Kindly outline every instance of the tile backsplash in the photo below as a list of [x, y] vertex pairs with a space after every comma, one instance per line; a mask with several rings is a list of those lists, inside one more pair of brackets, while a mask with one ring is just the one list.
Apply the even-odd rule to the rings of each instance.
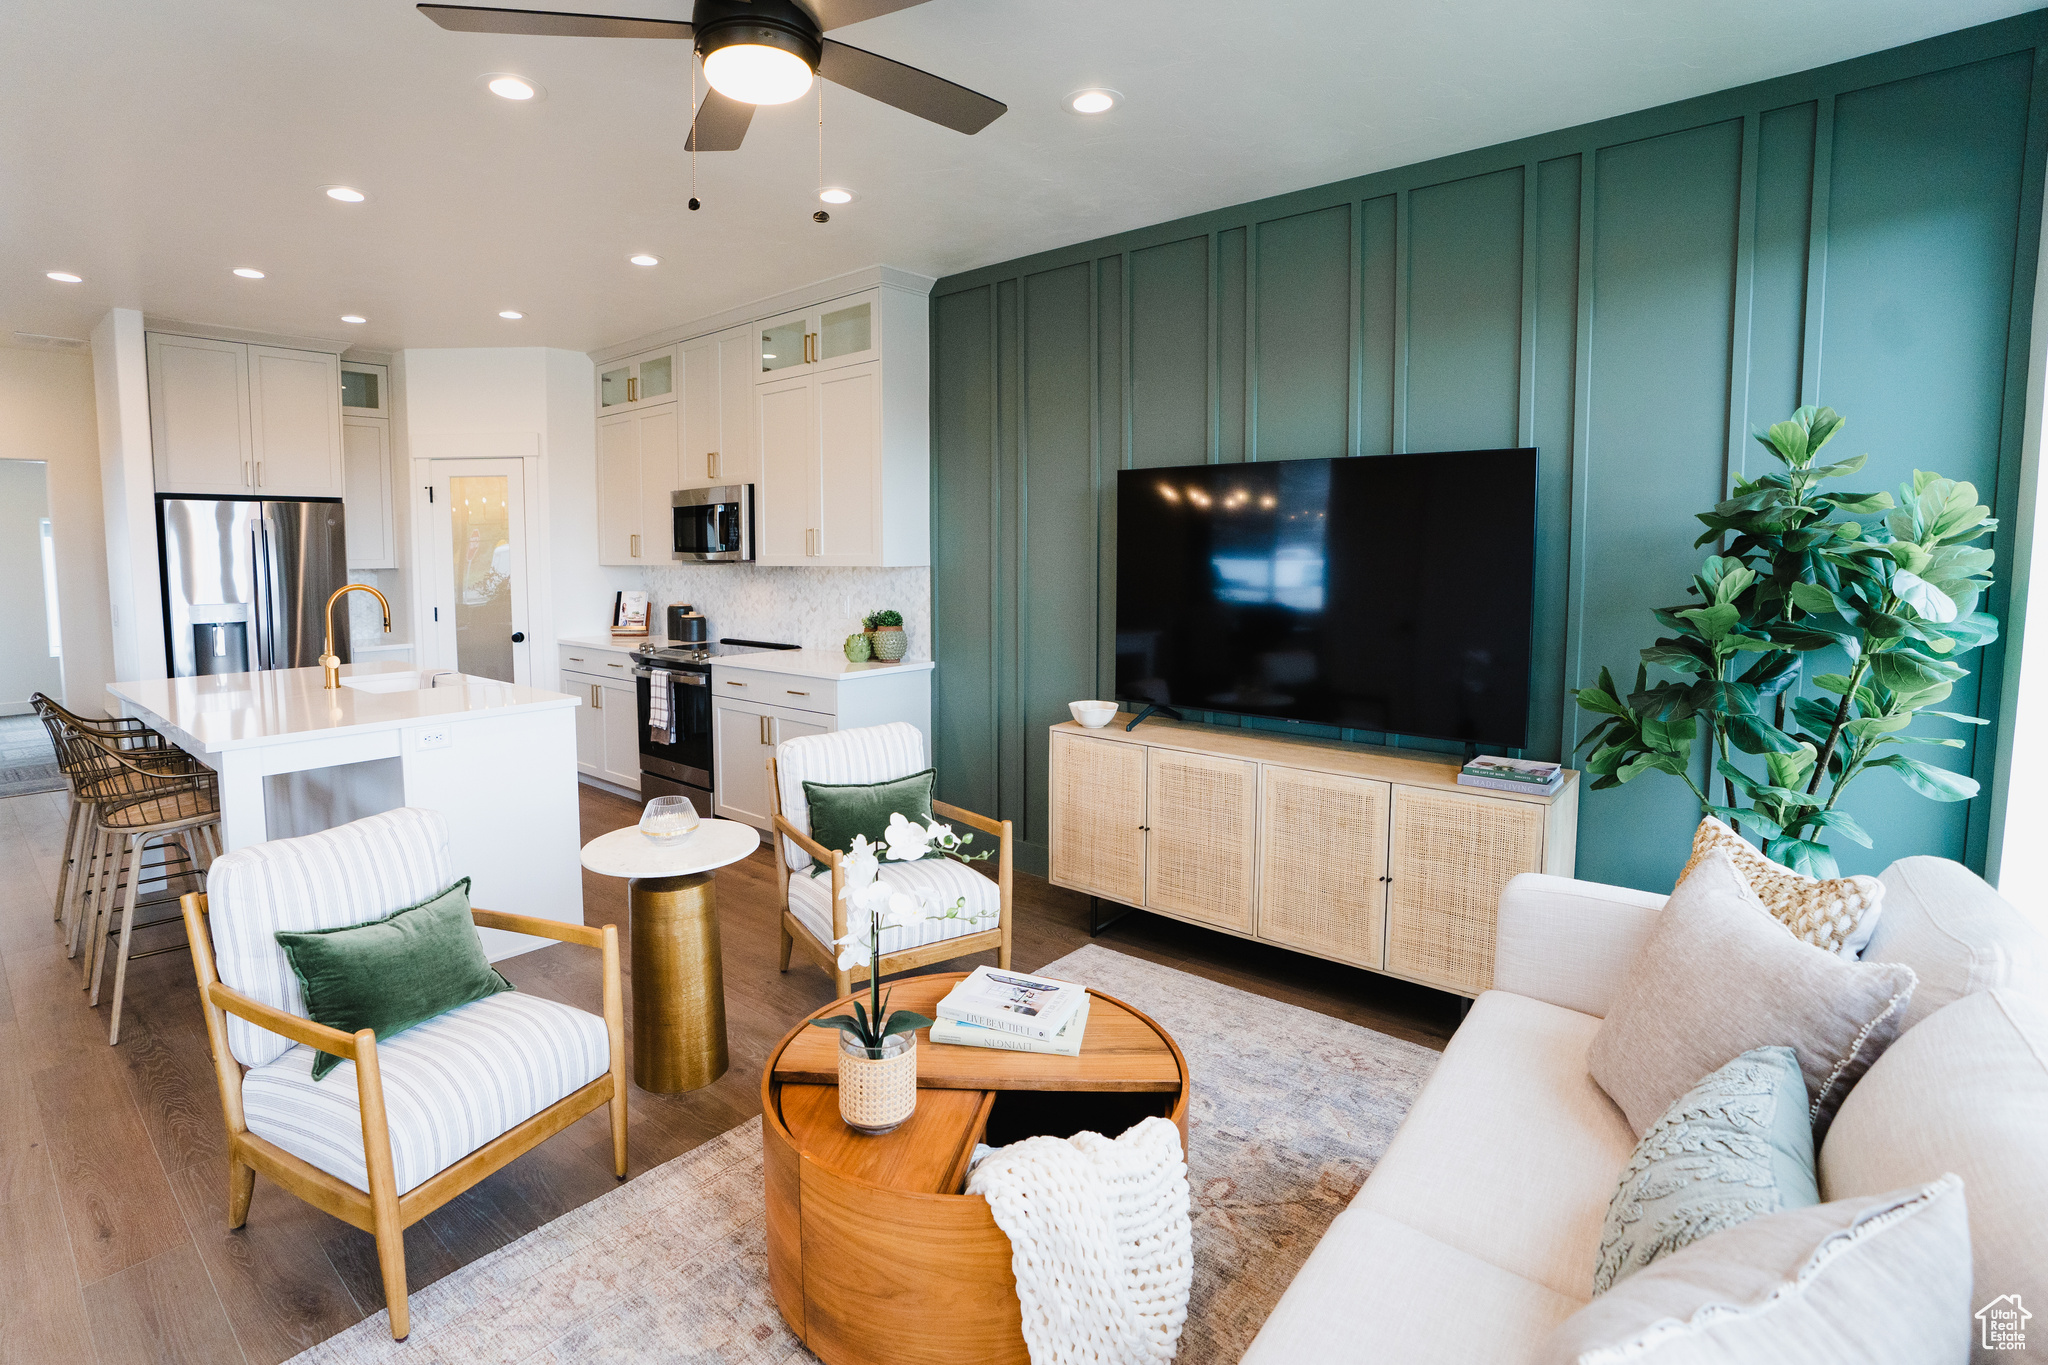
[[777, 567], [740, 564], [703, 564], [648, 569], [646, 575], [654, 628], [658, 633], [668, 603], [689, 603], [707, 617], [712, 638], [735, 637], [795, 644], [808, 648], [838, 649], [847, 635], [861, 629], [861, 619], [870, 612], [892, 608], [902, 613], [910, 658], [932, 657], [930, 568]]

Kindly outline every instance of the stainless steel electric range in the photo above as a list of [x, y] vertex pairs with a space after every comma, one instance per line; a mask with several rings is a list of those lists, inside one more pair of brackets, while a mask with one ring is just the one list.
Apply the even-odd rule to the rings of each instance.
[[797, 649], [798, 645], [727, 638], [714, 643], [659, 646], [645, 644], [633, 650], [640, 740], [641, 797], [646, 800], [665, 795], [688, 796], [703, 816], [713, 815], [713, 722], [709, 682], [711, 661], [765, 651]]

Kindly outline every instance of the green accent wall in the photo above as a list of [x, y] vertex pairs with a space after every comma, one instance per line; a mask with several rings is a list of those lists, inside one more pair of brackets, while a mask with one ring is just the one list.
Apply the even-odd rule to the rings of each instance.
[[[1648, 608], [1677, 601], [1700, 558], [1693, 515], [1769, 462], [1748, 436], [1803, 403], [1831, 403], [1850, 419], [1833, 452], [1872, 455], [1856, 486], [1893, 488], [1920, 467], [1972, 481], [2013, 528], [2044, 163], [2046, 10], [1758, 85], [1100, 239], [940, 280], [933, 307], [935, 754], [944, 799], [1017, 821], [1026, 869], [1046, 868], [1047, 730], [1076, 698], [1111, 695], [1114, 659], [1115, 471], [1124, 468], [1535, 444], [1541, 452], [1531, 756], [1567, 757], [1590, 723], [1568, 695], [1605, 665], [1630, 673], [1654, 629]], [[1682, 864], [1697, 810], [1680, 782], [1649, 777], [1583, 800], [1577, 869], [1586, 878], [1665, 890]], [[1880, 773], [1852, 788], [1847, 804], [1878, 842], [1875, 852], [1837, 844], [1844, 870], [1876, 872], [1895, 857], [1928, 852], [1983, 867], [1990, 800], [1934, 805]], [[1952, 704], [1996, 721], [2002, 653], [1976, 654]], [[1974, 727], [1929, 721], [1968, 743], [1933, 760], [1974, 773], [1989, 792], [1994, 742]], [[1999, 586], [1986, 608], [2004, 617], [2012, 535], [1999, 534]]]

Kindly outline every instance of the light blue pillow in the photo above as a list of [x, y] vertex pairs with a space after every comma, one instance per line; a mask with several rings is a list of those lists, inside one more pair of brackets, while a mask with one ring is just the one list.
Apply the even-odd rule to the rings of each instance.
[[1711, 1234], [1762, 1215], [1819, 1204], [1808, 1094], [1796, 1053], [1790, 1047], [1764, 1047], [1748, 1051], [1707, 1076], [1673, 1104], [1635, 1147], [1603, 1226], [1592, 1291], [1596, 1297], [1636, 1271]]

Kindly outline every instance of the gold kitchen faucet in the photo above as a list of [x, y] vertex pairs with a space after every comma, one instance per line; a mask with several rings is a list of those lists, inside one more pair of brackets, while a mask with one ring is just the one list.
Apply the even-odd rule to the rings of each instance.
[[383, 632], [389, 634], [391, 630], [389, 602], [375, 586], [351, 582], [330, 595], [323, 613], [325, 632], [323, 652], [319, 660], [323, 673], [323, 689], [338, 690], [340, 686], [340, 661], [334, 652], [332, 611], [335, 603], [351, 591], [368, 592], [376, 598], [383, 610]]

